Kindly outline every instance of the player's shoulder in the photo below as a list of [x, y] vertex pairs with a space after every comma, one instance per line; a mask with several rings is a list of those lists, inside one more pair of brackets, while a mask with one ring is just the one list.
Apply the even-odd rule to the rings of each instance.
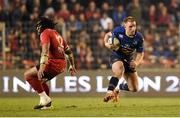
[[142, 33], [137, 31], [136, 36], [136, 38], [143, 41], [144, 39]]
[[125, 32], [125, 28], [122, 26], [118, 26], [114, 28], [113, 33], [124, 33]]
[[50, 29], [49, 28], [45, 29], [42, 33], [49, 33], [53, 32], [53, 29]]

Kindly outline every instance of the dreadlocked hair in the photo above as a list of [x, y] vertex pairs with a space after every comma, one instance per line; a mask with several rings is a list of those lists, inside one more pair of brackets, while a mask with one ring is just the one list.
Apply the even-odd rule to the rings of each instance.
[[36, 27], [39, 27], [41, 32], [42, 32], [46, 29], [48, 28], [53, 29], [54, 29], [54, 28], [56, 24], [56, 23], [53, 22], [53, 20], [45, 16], [43, 16], [39, 18], [36, 24]]

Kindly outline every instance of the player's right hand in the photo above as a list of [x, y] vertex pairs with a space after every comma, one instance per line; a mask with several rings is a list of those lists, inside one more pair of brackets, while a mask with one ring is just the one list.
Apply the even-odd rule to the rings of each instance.
[[112, 50], [118, 51], [117, 50], [120, 48], [112, 44], [109, 44], [109, 48]]
[[74, 76], [77, 71], [76, 70], [74, 66], [72, 65], [70, 65], [68, 69], [68, 73], [69, 72], [71, 76]]
[[136, 61], [131, 61], [130, 64], [130, 68], [136, 68], [137, 64], [138, 65]]
[[38, 80], [41, 80], [44, 75], [45, 65], [46, 64], [42, 64], [41, 63], [40, 68], [38, 72]]

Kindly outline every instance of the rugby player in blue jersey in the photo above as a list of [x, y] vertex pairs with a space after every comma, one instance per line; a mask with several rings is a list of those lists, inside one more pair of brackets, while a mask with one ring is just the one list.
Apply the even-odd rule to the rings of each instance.
[[[104, 102], [108, 102], [108, 101], [113, 99], [113, 100], [117, 101], [118, 93], [117, 89], [116, 91], [115, 89], [118, 84], [120, 78], [124, 77], [127, 83], [121, 84], [119, 85], [119, 89], [127, 91], [136, 92], [138, 91], [138, 75], [136, 71], [136, 67], [142, 62], [144, 55], [144, 51], [143, 44], [144, 40], [142, 35], [141, 33], [137, 31], [137, 23], [134, 17], [130, 16], [126, 18], [125, 18], [122, 26], [117, 27], [111, 32], [106, 33], [104, 39], [105, 46], [109, 49], [113, 51], [110, 57], [110, 62], [112, 69], [112, 76], [109, 82], [109, 84], [107, 92], [104, 98]], [[120, 44], [118, 47], [112, 43], [108, 41], [111, 36], [113, 40], [114, 38], [118, 39]]]

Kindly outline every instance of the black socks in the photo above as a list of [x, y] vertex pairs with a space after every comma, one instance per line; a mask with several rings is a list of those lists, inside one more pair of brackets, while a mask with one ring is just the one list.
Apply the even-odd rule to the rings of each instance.
[[113, 91], [117, 85], [119, 81], [120, 80], [116, 77], [111, 77], [110, 81], [109, 82], [108, 90], [109, 90]]

